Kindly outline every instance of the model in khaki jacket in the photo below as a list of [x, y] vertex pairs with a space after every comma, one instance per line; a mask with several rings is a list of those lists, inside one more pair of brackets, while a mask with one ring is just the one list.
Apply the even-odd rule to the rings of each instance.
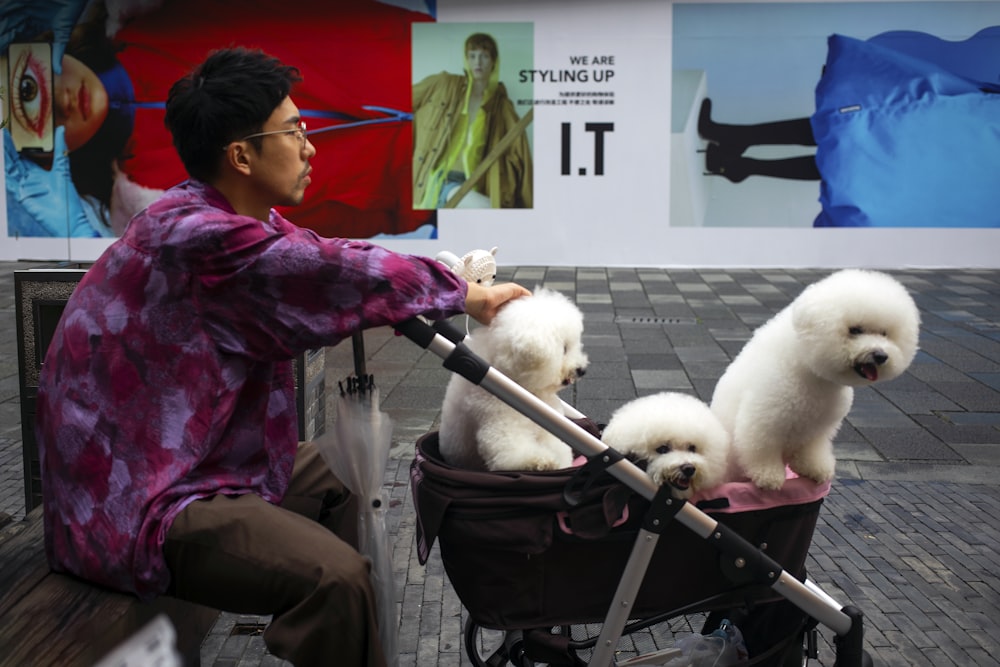
[[[413, 86], [414, 136], [413, 173], [414, 177], [414, 209], [443, 208], [454, 193], [475, 170], [484, 157], [520, 120], [499, 78], [499, 66], [496, 43], [492, 36], [477, 32], [465, 40], [465, 74], [441, 73], [427, 77]], [[489, 167], [460, 205], [499, 208], [532, 208], [532, 160], [526, 132], [522, 130], [510, 146]]]

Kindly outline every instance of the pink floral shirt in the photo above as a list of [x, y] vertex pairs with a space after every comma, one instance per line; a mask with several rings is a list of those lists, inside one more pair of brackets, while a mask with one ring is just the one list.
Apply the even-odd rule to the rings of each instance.
[[291, 359], [306, 350], [336, 344], [358, 329], [393, 324], [420, 314], [436, 319], [463, 312], [467, 285], [434, 260], [391, 252], [366, 242], [324, 238], [290, 223], [273, 210], [267, 223], [236, 214], [218, 190], [191, 180], [172, 189], [133, 220], [124, 233], [86, 273], [70, 299], [45, 358], [38, 391], [36, 432], [42, 467], [46, 549], [52, 567], [147, 599], [165, 591], [170, 581], [161, 550], [172, 519], [192, 500], [217, 494], [256, 493], [270, 502], [280, 502], [287, 488], [297, 445], [297, 424]]

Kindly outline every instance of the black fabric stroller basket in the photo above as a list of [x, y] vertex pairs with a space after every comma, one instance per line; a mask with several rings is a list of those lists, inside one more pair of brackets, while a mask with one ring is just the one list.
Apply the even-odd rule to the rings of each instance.
[[[436, 539], [439, 544], [444, 568], [459, 598], [476, 624], [503, 631], [604, 621], [650, 502], [610, 476], [602, 474], [581, 490], [576, 469], [541, 472], [476, 472], [448, 466], [440, 456], [436, 431], [420, 438], [411, 467], [411, 486], [417, 514], [418, 557], [424, 564]], [[714, 546], [673, 522], [663, 531], [631, 612], [631, 618], [644, 618], [701, 603], [700, 612], [767, 603], [782, 598], [768, 587], [741, 581], [740, 568], [728, 563]], [[750, 511], [730, 511], [726, 497], [701, 503], [701, 509], [761, 549], [800, 581], [805, 578], [804, 565], [823, 499]], [[573, 488], [578, 500], [572, 505], [565, 497], [566, 488]]]

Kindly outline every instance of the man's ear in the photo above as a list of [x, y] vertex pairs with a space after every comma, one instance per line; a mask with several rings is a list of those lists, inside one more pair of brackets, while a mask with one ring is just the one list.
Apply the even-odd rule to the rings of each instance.
[[235, 141], [228, 145], [225, 150], [225, 166], [245, 175], [250, 173], [252, 155], [251, 157], [248, 145], [244, 142], [240, 141]]

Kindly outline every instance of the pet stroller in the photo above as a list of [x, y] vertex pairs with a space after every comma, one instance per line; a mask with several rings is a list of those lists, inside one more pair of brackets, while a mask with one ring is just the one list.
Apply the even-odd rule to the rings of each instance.
[[[731, 484], [699, 505], [672, 496], [670, 485], [656, 486], [640, 468], [600, 441], [594, 425], [581, 415], [567, 419], [472, 353], [461, 341], [465, 335], [444, 321], [431, 326], [412, 319], [396, 329], [443, 359], [445, 367], [487, 390], [570, 445], [587, 460], [577, 468], [540, 472], [479, 472], [453, 468], [441, 460], [435, 432], [421, 437], [411, 469], [411, 486], [417, 512], [418, 558], [424, 564], [436, 539], [445, 570], [468, 615], [465, 630], [465, 650], [475, 666], [584, 665], [581, 652], [588, 652], [592, 666], [662, 665], [680, 653], [675, 647], [660, 648], [619, 662], [614, 658], [621, 637], [684, 614], [705, 613], [702, 634], [713, 631], [729, 618], [743, 634], [751, 664], [798, 665], [814, 647], [802, 648], [819, 623], [835, 631], [836, 666], [872, 664], [863, 647], [862, 612], [841, 606], [805, 577], [804, 564], [822, 501], [830, 487], [802, 479], [789, 480], [780, 493], [755, 490], [750, 484]], [[571, 626], [600, 623], [599, 634], [580, 639], [570, 636]], [[503, 639], [484, 653], [478, 638], [485, 631], [496, 631]]]

